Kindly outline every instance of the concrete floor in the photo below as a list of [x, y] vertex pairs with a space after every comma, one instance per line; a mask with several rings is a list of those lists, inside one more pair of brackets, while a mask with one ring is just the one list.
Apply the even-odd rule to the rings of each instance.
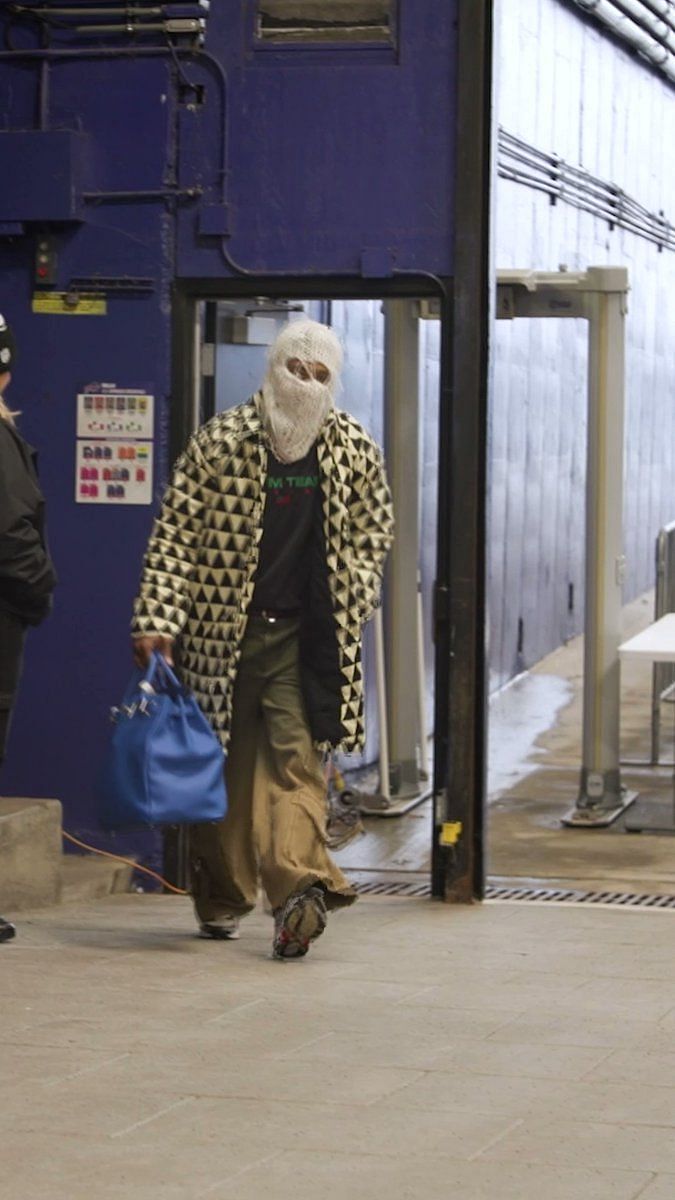
[[[489, 756], [486, 860], [489, 882], [546, 885], [675, 894], [675, 841], [669, 836], [626, 833], [624, 818], [605, 830], [576, 830], [563, 827], [560, 819], [575, 805], [581, 760], [583, 657], [583, 638], [576, 638], [550, 655], [492, 699], [489, 711]], [[366, 818], [366, 835], [336, 856], [345, 871], [398, 875], [429, 872], [432, 811], [429, 801], [400, 819]], [[650, 748], [651, 665], [629, 663], [622, 667], [621, 702], [621, 747], [623, 760], [647, 762]], [[624, 767], [622, 782], [643, 797], [659, 797], [669, 816], [673, 809], [672, 768]], [[626, 607], [623, 616], [624, 637], [630, 637], [653, 620], [653, 595], [648, 593]], [[672, 723], [675, 710], [671, 704], [662, 706], [662, 754], [673, 761]]]
[[420, 900], [366, 899], [330, 920], [326, 934], [302, 963], [276, 963], [269, 959], [271, 919], [259, 912], [247, 921], [240, 942], [214, 943], [196, 939], [189, 903], [181, 898], [127, 895], [25, 915], [15, 942], [1, 947], [0, 1084], [2, 1088], [1, 1200], [226, 1200], [449, 1200], [671, 1200], [675, 1194], [675, 970], [673, 913], [501, 904], [457, 908]]
[[[0, 1200], [261, 1200], [614, 1200], [672, 1200], [675, 1195], [675, 913], [605, 907], [496, 904], [459, 908], [424, 900], [368, 898], [330, 920], [328, 930], [304, 962], [270, 961], [271, 919], [259, 911], [248, 920], [238, 943], [212, 943], [196, 939], [189, 901], [175, 897], [127, 895], [24, 914], [16, 941], [0, 948], [0, 1085], [2, 1097]], [[580, 753], [580, 642], [558, 651], [496, 700], [491, 711], [492, 748], [489, 859], [492, 877], [675, 893], [675, 843], [665, 837], [561, 829], [560, 817], [574, 801]], [[339, 855], [346, 868], [403, 874], [427, 868], [431, 817], [426, 804], [402, 819], [367, 821], [368, 834]], [[623, 755], [644, 758], [649, 745], [649, 670], [631, 668], [623, 678]], [[671, 796], [670, 772], [637, 771], [639, 787]], [[626, 610], [627, 634], [650, 621], [648, 599]]]
[[[488, 823], [488, 872], [496, 883], [504, 879], [641, 892], [675, 893], [675, 842], [671, 836], [627, 833], [625, 827], [635, 816], [636, 807], [607, 829], [580, 830], [561, 827], [561, 817], [574, 806], [578, 787], [582, 731], [583, 639], [578, 638], [554, 652], [493, 700], [491, 708], [491, 784]], [[657, 797], [668, 817], [673, 813], [672, 767], [648, 767], [650, 751], [651, 664], [630, 662], [621, 666], [621, 754], [623, 762], [645, 766], [625, 765], [622, 770], [622, 783], [639, 794], [638, 804]], [[624, 638], [630, 637], [653, 620], [653, 595], [648, 593], [626, 607], [623, 614]], [[662, 756], [672, 762], [674, 706], [662, 705]]]

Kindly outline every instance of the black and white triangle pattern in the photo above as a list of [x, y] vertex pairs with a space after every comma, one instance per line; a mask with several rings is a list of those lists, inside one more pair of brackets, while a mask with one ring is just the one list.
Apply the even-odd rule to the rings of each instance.
[[[181, 637], [181, 667], [184, 678], [226, 748], [231, 724], [232, 695], [258, 560], [267, 465], [267, 443], [255, 399], [212, 419], [193, 436], [173, 473], [146, 551], [139, 595], [134, 605], [133, 635], [155, 633]], [[379, 603], [383, 565], [394, 534], [391, 500], [380, 449], [356, 420], [345, 412], [333, 411], [324, 426], [317, 446], [323, 502], [323, 526], [340, 670], [340, 713], [344, 736], [338, 747], [348, 752], [361, 747], [364, 739], [361, 628]]]

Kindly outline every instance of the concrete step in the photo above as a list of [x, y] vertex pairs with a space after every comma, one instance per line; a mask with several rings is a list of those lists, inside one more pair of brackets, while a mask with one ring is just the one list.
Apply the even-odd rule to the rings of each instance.
[[62, 845], [61, 831], [62, 809], [60, 801], [49, 799], [0, 798], [0, 913], [51, 905], [60, 902]]
[[10, 915], [27, 909], [46, 907], [63, 902], [80, 902], [130, 890], [133, 867], [91, 854], [64, 854], [62, 844], [62, 806], [58, 800], [6, 797], [0, 799], [0, 914]]
[[61, 869], [61, 899], [64, 903], [81, 901], [129, 891], [134, 868], [125, 864], [87, 854], [81, 855], [69, 854], [62, 856]]

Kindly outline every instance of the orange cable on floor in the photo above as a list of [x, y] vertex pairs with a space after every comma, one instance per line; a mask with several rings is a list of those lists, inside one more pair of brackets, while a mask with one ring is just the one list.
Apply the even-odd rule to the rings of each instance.
[[159, 874], [151, 869], [138, 864], [134, 860], [102, 850], [83, 842], [63, 830], [62, 831], [63, 838], [76, 845], [95, 854], [132, 866], [136, 871], [144, 873], [154, 878], [170, 891], [179, 895], [188, 895], [189, 893], [184, 889], [179, 888], [170, 883]]

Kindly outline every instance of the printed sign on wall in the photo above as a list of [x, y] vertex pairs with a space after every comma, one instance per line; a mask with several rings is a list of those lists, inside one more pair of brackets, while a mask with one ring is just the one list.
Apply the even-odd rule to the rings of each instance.
[[142, 389], [124, 389], [112, 384], [91, 384], [77, 396], [77, 433], [75, 497], [78, 503], [147, 505], [153, 502], [153, 463], [154, 397]]
[[152, 500], [153, 445], [149, 442], [127, 442], [107, 440], [90, 441], [82, 439], [77, 442], [77, 501], [84, 503], [150, 504]]
[[102, 437], [129, 437], [149, 439], [153, 438], [154, 397], [142, 392], [109, 388], [95, 392], [85, 392], [77, 396], [77, 437], [97, 438]]

